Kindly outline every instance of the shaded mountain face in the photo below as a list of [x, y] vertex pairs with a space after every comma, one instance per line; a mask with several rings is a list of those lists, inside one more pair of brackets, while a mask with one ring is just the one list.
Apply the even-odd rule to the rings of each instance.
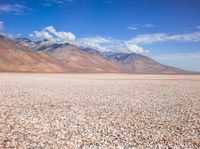
[[102, 53], [102, 55], [103, 57], [112, 61], [114, 61], [120, 64], [121, 65], [125, 68], [132, 72], [142, 74], [178, 74], [187, 73], [189, 72], [180, 69], [164, 65], [157, 62], [150, 58], [149, 57], [134, 53], [129, 54], [123, 53], [114, 53], [110, 52], [108, 53]]
[[133, 53], [129, 53], [111, 52], [100, 52], [96, 50], [89, 48], [84, 48], [83, 50], [88, 52], [91, 53], [95, 53], [98, 55], [99, 55], [108, 60], [117, 62], [119, 64], [128, 72], [140, 74], [185, 74], [192, 73], [181, 69], [161, 64], [146, 56], [139, 54]]
[[87, 52], [76, 46], [68, 43], [55, 43], [53, 44], [47, 41], [37, 42], [32, 42], [30, 45], [29, 42], [25, 42], [28, 40], [18, 40], [20, 39], [16, 40], [18, 44], [22, 44], [26, 46], [31, 47], [33, 50], [42, 52], [44, 51], [60, 61], [62, 65], [64, 65], [71, 72], [80, 72], [84, 73], [89, 72], [124, 72], [125, 70], [119, 65], [116, 62], [107, 60], [100, 56], [95, 53], [91, 53]]
[[48, 54], [46, 53], [40, 52], [36, 52], [27, 48], [22, 46], [16, 45], [16, 43], [4, 36], [0, 35], [0, 71], [11, 72], [64, 72], [67, 70], [59, 63], [60, 62]]
[[57, 48], [49, 51], [49, 54], [55, 57], [63, 62], [64, 64], [73, 69], [76, 71], [85, 72], [120, 72], [124, 70], [116, 63], [112, 61], [107, 60], [99, 56], [94, 53], [88, 53], [83, 51], [79, 48], [75, 46], [71, 45], [67, 45], [67, 46], [61, 48]]
[[28, 46], [37, 51], [45, 51], [47, 52], [54, 57], [60, 60], [64, 65], [68, 67], [72, 70], [76, 72], [80, 71], [81, 72], [120, 72], [125, 73], [148, 74], [184, 74], [191, 73], [186, 71], [180, 69], [168, 66], [161, 64], [146, 56], [134, 53], [130, 53], [108, 52], [100, 52], [97, 50], [89, 48], [78, 47], [74, 45], [68, 44], [70, 43], [60, 44], [51, 44], [50, 45], [48, 41], [34, 42], [30, 42], [29, 40], [22, 40], [18, 43]]
[[[33, 41], [27, 38], [17, 38], [16, 40], [15, 38], [15, 43], [19, 45], [27, 47], [31, 49], [34, 49], [36, 51], [43, 51], [48, 50], [47, 46], [48, 47], [53, 44], [47, 40], [37, 41]], [[55, 45], [57, 45], [56, 43]]]

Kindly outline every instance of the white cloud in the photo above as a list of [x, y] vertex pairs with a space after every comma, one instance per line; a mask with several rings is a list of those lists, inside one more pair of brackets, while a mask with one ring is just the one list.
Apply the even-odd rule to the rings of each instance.
[[144, 24], [143, 26], [147, 28], [150, 28], [157, 27], [153, 24]]
[[44, 5], [47, 6], [51, 6], [57, 4], [55, 5], [61, 6], [66, 5], [67, 3], [71, 3], [76, 0], [44, 0]]
[[70, 32], [64, 32], [60, 31], [62, 32], [57, 32], [55, 28], [53, 26], [49, 26], [45, 28], [44, 31], [46, 31], [56, 36], [60, 39], [64, 41], [66, 40], [69, 41], [75, 40], [76, 36], [75, 38], [75, 35]]
[[4, 28], [4, 22], [0, 21], [0, 30], [1, 32]]
[[139, 35], [134, 38], [133, 37], [130, 41], [135, 43], [138, 44], [149, 44], [158, 42], [173, 41], [177, 41], [192, 42], [196, 42], [200, 41], [200, 32], [195, 32], [191, 33], [185, 34], [180, 34], [170, 35], [163, 33], [147, 34]]
[[149, 34], [139, 35], [134, 38], [130, 40], [131, 42], [139, 44], [142, 43], [149, 44], [147, 43], [159, 42], [167, 40], [166, 39], [166, 34], [162, 33], [157, 33], [155, 34]]
[[32, 9], [24, 5], [18, 4], [1, 4], [0, 7], [0, 12], [9, 13], [21, 14], [25, 11], [32, 11]]
[[111, 40], [103, 37], [97, 36], [99, 37], [92, 37], [82, 38], [75, 41], [75, 45], [76, 44], [85, 48], [92, 48], [100, 51], [104, 51], [104, 52], [108, 50], [108, 46], [111, 42]]
[[33, 34], [30, 34], [32, 38], [33, 37], [42, 39], [46, 39], [49, 40], [53, 42], [57, 41], [55, 40], [54, 40], [53, 36], [48, 33], [48, 32], [43, 31], [39, 32], [40, 31], [34, 31]]
[[148, 51], [143, 49], [144, 48], [140, 47], [134, 43], [121, 40], [116, 40], [111, 38], [107, 38], [98, 36], [99, 37], [94, 37], [82, 38], [75, 41], [74, 44], [81, 46], [85, 48], [90, 48], [95, 49], [102, 52], [121, 52], [130, 53], [134, 52], [135, 53], [144, 54], [148, 53]]
[[23, 34], [19, 33], [17, 34], [16, 35], [17, 39], [18, 38], [22, 36], [22, 35]]
[[2, 21], [0, 21], [0, 34], [9, 38], [14, 39], [16, 37], [18, 37], [22, 34], [18, 34], [14, 35], [9, 33], [4, 32], [4, 27], [5, 29], [4, 24], [4, 22]]
[[35, 31], [31, 34], [29, 35], [32, 37], [38, 39], [38, 38], [41, 39], [46, 39], [52, 42], [68, 42], [72, 41], [76, 39], [76, 37], [73, 33], [69, 32], [65, 32], [61, 31], [60, 32], [56, 31], [56, 29], [52, 26], [47, 26], [49, 27], [45, 27], [42, 31]]
[[141, 47], [132, 42], [128, 41], [126, 41], [125, 44], [126, 48], [132, 52], [140, 54], [144, 54], [149, 53], [149, 51], [144, 49]]
[[138, 30], [140, 28], [152, 28], [157, 26], [153, 24], [134, 24], [132, 25], [131, 25], [127, 28], [130, 30]]
[[132, 25], [127, 28], [130, 30], [137, 30], [138, 29], [137, 25]]
[[13, 35], [8, 33], [0, 32], [0, 34], [4, 36], [9, 38], [14, 39], [14, 36]]
[[136, 52], [134, 53], [144, 54], [148, 53], [148, 51], [139, 46], [135, 43], [131, 41], [117, 40], [112, 38], [108, 38], [99, 36], [95, 37], [88, 37], [77, 39], [76, 39], [75, 35], [70, 32], [65, 32], [61, 31], [59, 32], [52, 26], [48, 26], [43, 29], [44, 30], [38, 31], [34, 31], [30, 36], [36, 39], [42, 40], [40, 39], [46, 39], [52, 42], [67, 42], [86, 48], [90, 48], [103, 52], [122, 52], [129, 53]]

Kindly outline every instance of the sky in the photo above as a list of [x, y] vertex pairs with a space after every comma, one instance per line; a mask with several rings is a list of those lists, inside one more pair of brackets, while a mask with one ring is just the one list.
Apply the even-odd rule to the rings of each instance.
[[47, 39], [53, 42], [68, 42], [86, 47], [94, 48], [101, 51], [109, 51], [134, 52], [151, 57], [161, 63], [194, 71], [200, 71], [200, 0], [0, 0], [0, 32], [14, 38], [19, 37], [26, 37], [35, 40]]

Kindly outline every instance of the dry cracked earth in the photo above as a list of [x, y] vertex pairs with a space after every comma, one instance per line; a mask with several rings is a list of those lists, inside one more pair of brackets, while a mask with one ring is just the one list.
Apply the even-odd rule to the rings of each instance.
[[85, 149], [89, 148], [94, 149], [109, 149], [150, 148], [178, 148], [200, 148], [200, 76], [170, 76], [164, 75], [160, 76], [142, 75], [102, 74], [31, 74], [0, 73], [0, 148], [14, 148], [47, 149], [54, 148], [77, 149], [81, 148]]

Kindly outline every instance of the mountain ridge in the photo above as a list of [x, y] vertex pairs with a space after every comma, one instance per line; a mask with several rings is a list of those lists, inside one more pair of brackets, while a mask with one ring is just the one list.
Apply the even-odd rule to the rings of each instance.
[[49, 54], [40, 52], [36, 52], [26, 47], [20, 46], [21, 45], [16, 45], [12, 40], [4, 36], [0, 35], [0, 71], [17, 72], [65, 72], [66, 70], [59, 62], [51, 56]]
[[[18, 38], [15, 42], [7, 38], [2, 36], [0, 39], [0, 46], [2, 46], [0, 56], [0, 71], [28, 72], [57, 72], [80, 73], [108, 73], [106, 72], [113, 73], [119, 73], [124, 71], [119, 65], [114, 62], [109, 61], [101, 57], [94, 54], [87, 53], [81, 50], [77, 47], [66, 43], [64, 44], [51, 44], [46, 41], [42, 42], [38, 41], [39, 42], [34, 42], [25, 38], [19, 40]], [[34, 46], [38, 46], [34, 50], [33, 49]], [[9, 60], [5, 58], [10, 57]], [[67, 50], [66, 48], [67, 45]], [[23, 57], [22, 55], [23, 52]]]
[[89, 48], [85, 48], [68, 43], [52, 43], [47, 40], [39, 41], [33, 41], [27, 38], [17, 38], [14, 43], [22, 48], [26, 48], [30, 49], [35, 52], [44, 54], [45, 53], [52, 57], [56, 61], [65, 68], [64, 72], [87, 73], [96, 73], [100, 72], [111, 73], [120, 73], [143, 74], [188, 74], [192, 72], [169, 66], [164, 65], [159, 63], [148, 57], [143, 55], [134, 53], [112, 52], [101, 52], [97, 50]]

